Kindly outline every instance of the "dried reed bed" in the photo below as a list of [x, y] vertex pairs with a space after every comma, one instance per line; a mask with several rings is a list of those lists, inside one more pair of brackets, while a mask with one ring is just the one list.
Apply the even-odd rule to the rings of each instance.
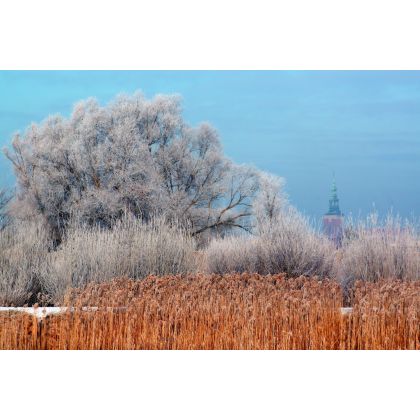
[[347, 339], [346, 348], [355, 349], [413, 349], [420, 349], [420, 281], [413, 282], [397, 280], [382, 280], [375, 283], [360, 281], [356, 283], [354, 290], [352, 315], [348, 319], [346, 335]]
[[[68, 311], [61, 315], [50, 316], [40, 322], [35, 317], [24, 314], [5, 314], [0, 317], [0, 348], [9, 349], [382, 349], [420, 349], [419, 317], [420, 313], [420, 282], [405, 283], [394, 281], [381, 282], [376, 284], [358, 283], [354, 293], [354, 310], [350, 315], [341, 316], [342, 292], [339, 284], [332, 281], [301, 277], [293, 279], [281, 275], [267, 276], [243, 274], [239, 275], [205, 275], [149, 277], [142, 281], [118, 279], [108, 283], [92, 284], [82, 290], [74, 290], [67, 296], [65, 304], [74, 307], [74, 311]], [[80, 309], [87, 304], [98, 310], [86, 311]]]

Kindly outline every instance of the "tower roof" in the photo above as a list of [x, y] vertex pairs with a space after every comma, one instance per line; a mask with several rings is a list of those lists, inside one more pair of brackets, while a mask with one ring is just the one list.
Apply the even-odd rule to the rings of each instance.
[[331, 192], [331, 197], [329, 200], [329, 209], [326, 215], [334, 215], [341, 216], [343, 215], [339, 207], [339, 201], [337, 193], [337, 188], [335, 178], [334, 176]]

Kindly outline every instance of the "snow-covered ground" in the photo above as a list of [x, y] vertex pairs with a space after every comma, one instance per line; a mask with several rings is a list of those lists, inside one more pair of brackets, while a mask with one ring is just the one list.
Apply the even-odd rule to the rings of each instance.
[[[36, 307], [38, 308], [30, 307], [0, 307], [0, 312], [13, 311], [23, 312], [37, 316], [38, 318], [42, 318], [47, 316], [61, 313], [69, 309], [66, 307]], [[344, 315], [351, 313], [353, 308], [349, 307], [342, 307], [340, 312]], [[82, 309], [88, 311], [93, 311], [99, 309], [96, 307], [87, 307]], [[122, 307], [118, 309], [123, 309]]]
[[[38, 308], [32, 307], [0, 307], [0, 312], [14, 311], [23, 312], [37, 316], [38, 318], [42, 318], [47, 316], [61, 313], [70, 309], [66, 307], [36, 307]], [[93, 311], [98, 309], [95, 307], [87, 307], [81, 309], [88, 311]]]

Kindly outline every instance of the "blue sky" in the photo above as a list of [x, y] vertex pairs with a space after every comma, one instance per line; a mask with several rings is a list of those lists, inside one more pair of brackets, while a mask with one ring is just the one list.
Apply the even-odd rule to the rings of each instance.
[[[104, 104], [121, 92], [131, 93], [139, 89], [149, 97], [159, 93], [178, 93], [182, 95], [185, 119], [193, 125], [206, 120], [218, 129], [227, 156], [239, 163], [251, 163], [260, 168], [285, 177], [290, 201], [308, 215], [318, 218], [327, 210], [332, 175], [335, 171], [342, 211], [346, 214], [366, 214], [374, 205], [381, 214], [391, 209], [404, 216], [420, 216], [420, 72], [372, 71], [268, 71], [154, 71], [118, 72], [106, 71], [10, 72], [0, 71], [0, 146], [7, 146], [14, 132], [22, 130], [32, 122], [42, 121], [48, 114], [69, 114], [74, 103], [81, 99], [93, 96]], [[14, 181], [12, 171], [5, 159], [0, 157], [0, 186], [12, 186]]]

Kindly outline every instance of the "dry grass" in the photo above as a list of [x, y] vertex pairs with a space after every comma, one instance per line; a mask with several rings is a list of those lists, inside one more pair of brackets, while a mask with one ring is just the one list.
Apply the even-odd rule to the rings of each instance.
[[108, 283], [92, 284], [82, 290], [74, 290], [67, 296], [65, 304], [79, 308], [87, 304], [100, 307], [95, 311], [75, 311], [49, 317], [39, 323], [35, 317], [22, 314], [4, 314], [0, 316], [0, 348], [7, 349], [420, 349], [420, 283], [391, 281], [356, 284], [353, 300], [354, 308], [353, 314], [342, 316], [339, 309], [342, 305], [342, 293], [340, 285], [333, 281], [305, 278], [286, 279], [284, 275], [264, 276], [243, 274], [222, 276], [212, 275], [149, 277], [143, 281], [120, 279]]

